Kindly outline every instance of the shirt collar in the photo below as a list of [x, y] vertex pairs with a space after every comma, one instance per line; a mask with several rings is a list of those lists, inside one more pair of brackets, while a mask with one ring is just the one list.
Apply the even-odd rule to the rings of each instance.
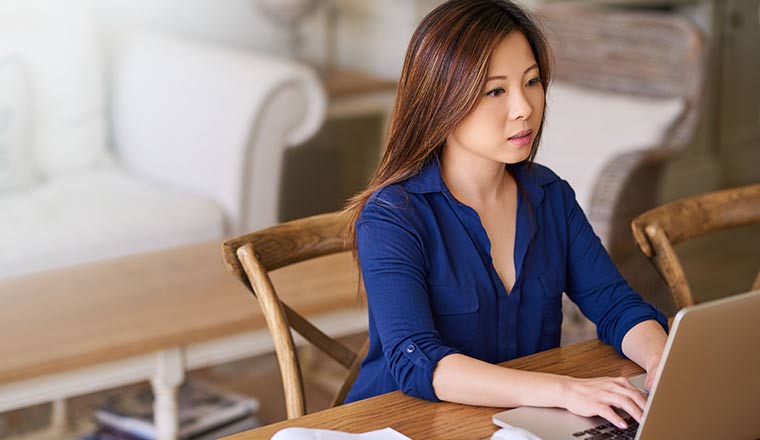
[[[537, 165], [529, 166], [527, 160], [519, 163], [511, 165], [506, 165], [513, 168], [517, 179], [527, 194], [532, 206], [537, 208], [543, 199], [544, 193], [543, 186], [557, 179], [555, 174], [544, 167]], [[440, 160], [438, 154], [433, 154], [420, 171], [420, 172], [401, 183], [406, 192], [421, 194], [437, 192], [450, 193], [442, 179], [440, 169]]]
[[441, 176], [440, 169], [440, 160], [438, 154], [433, 154], [426, 162], [422, 169], [416, 174], [400, 183], [407, 192], [420, 194], [436, 192], [442, 192], [446, 188]]

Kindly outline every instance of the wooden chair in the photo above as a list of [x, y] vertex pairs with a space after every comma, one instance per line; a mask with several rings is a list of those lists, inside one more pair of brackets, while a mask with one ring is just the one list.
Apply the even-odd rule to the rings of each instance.
[[[730, 228], [760, 223], [760, 183], [742, 187], [709, 193], [668, 203], [646, 212], [635, 218], [631, 224], [636, 245], [651, 262], [669, 287], [675, 303], [679, 309], [696, 303], [673, 245], [697, 236]], [[753, 284], [752, 289], [760, 289], [760, 271]]]
[[291, 327], [307, 340], [349, 370], [348, 374], [333, 400], [332, 406], [341, 405], [358, 372], [360, 363], [367, 351], [368, 340], [365, 341], [359, 352], [355, 352], [340, 342], [331, 338], [279, 299], [268, 272], [292, 264], [327, 255], [348, 251], [343, 235], [348, 219], [345, 214], [337, 212], [305, 218], [280, 224], [228, 240], [222, 244], [223, 256], [228, 270], [250, 290], [259, 302], [272, 336], [282, 376], [288, 419], [305, 415], [305, 402], [302, 372], [291, 331]]

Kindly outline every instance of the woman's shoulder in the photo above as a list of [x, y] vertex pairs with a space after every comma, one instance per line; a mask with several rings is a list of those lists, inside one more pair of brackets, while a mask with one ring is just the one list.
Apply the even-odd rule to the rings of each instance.
[[394, 206], [398, 205], [402, 203], [406, 204], [409, 200], [409, 195], [402, 184], [396, 183], [397, 184], [385, 185], [375, 190], [367, 200], [367, 205]]
[[361, 211], [359, 217], [360, 220], [376, 219], [381, 220], [386, 220], [409, 225], [418, 223], [420, 213], [418, 195], [412, 192], [407, 191], [403, 182], [384, 186], [374, 191], [368, 199]]

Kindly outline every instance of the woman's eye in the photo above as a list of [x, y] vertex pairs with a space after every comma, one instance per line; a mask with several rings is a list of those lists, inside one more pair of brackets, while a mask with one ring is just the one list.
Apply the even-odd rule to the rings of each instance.
[[528, 83], [528, 86], [532, 86], [535, 85], [541, 81], [539, 77], [531, 79]]
[[489, 96], [498, 96], [505, 92], [505, 90], [504, 89], [500, 87], [501, 88], [496, 88], [487, 92], [486, 95]]

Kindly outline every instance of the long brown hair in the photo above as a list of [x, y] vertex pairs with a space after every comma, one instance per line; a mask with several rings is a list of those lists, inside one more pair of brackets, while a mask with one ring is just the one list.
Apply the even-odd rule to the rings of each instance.
[[[485, 85], [491, 55], [495, 47], [513, 30], [524, 34], [530, 45], [539, 68], [542, 85], [547, 91], [551, 77], [551, 57], [549, 47], [540, 29], [521, 7], [508, 0], [449, 0], [431, 11], [421, 22], [412, 36], [405, 57], [392, 114], [386, 135], [386, 142], [383, 156], [367, 187], [348, 201], [345, 208], [351, 215], [346, 237], [358, 264], [355, 223], [371, 195], [378, 189], [403, 181], [418, 173], [433, 154], [440, 153], [447, 137], [477, 105]], [[527, 161], [532, 164], [540, 141], [543, 125], [542, 120]]]

